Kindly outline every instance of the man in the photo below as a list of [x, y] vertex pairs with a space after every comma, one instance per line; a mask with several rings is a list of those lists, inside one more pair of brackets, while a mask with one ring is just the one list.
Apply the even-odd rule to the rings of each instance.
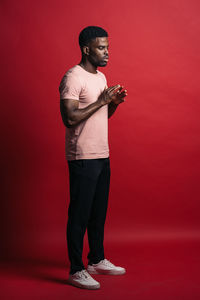
[[[66, 158], [68, 161], [70, 185], [70, 201], [68, 213], [67, 238], [69, 259], [71, 264], [69, 279], [69, 283], [78, 287], [90, 289], [96, 289], [100, 288], [100, 284], [92, 278], [90, 274], [104, 274], [117, 275], [125, 273], [125, 269], [114, 265], [104, 257], [104, 249], [103, 245], [104, 235], [104, 227], [106, 216], [108, 200], [110, 177], [110, 169], [108, 139], [108, 119], [115, 111], [118, 105], [123, 102], [127, 94], [121, 85], [116, 85], [108, 88], [104, 74], [96, 68], [106, 66], [108, 61], [108, 34], [104, 29], [94, 26], [89, 26], [82, 30], [79, 36], [79, 43], [82, 55], [81, 62], [70, 69], [63, 77], [59, 87], [60, 95], [60, 108], [63, 121], [66, 127]], [[82, 261], [83, 241], [86, 229], [87, 229], [90, 251], [88, 255], [88, 266], [86, 271]]]

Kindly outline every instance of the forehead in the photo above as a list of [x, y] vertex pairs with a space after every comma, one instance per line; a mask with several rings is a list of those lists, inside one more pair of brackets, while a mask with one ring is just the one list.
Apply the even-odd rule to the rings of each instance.
[[102, 46], [108, 46], [109, 42], [108, 44], [108, 37], [97, 37], [91, 41], [90, 44], [90, 45], [95, 47]]

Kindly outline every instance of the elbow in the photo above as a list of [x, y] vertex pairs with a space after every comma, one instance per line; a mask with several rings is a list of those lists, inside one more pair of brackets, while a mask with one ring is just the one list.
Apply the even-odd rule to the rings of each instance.
[[73, 126], [74, 126], [72, 122], [67, 121], [65, 124], [66, 127], [69, 128], [73, 128]]
[[68, 128], [72, 128], [77, 125], [77, 124], [76, 120], [72, 119], [70, 119], [68, 118], [65, 123], [66, 127]]
[[67, 128], [71, 128], [75, 126], [76, 124], [75, 120], [73, 118], [69, 117], [65, 114], [61, 113], [62, 119], [62, 120], [64, 124]]
[[71, 114], [67, 114], [61, 110], [61, 114], [64, 125], [68, 128], [71, 128], [75, 126], [79, 123], [77, 117], [75, 115]]
[[74, 127], [76, 124], [77, 123], [75, 118], [74, 114], [69, 111], [70, 112], [68, 112], [66, 107], [64, 105], [62, 100], [60, 103], [60, 111], [63, 123], [64, 123], [65, 127], [70, 128]]
[[69, 119], [64, 116], [62, 116], [62, 120], [64, 125], [68, 128], [72, 128], [74, 126], [74, 122], [73, 121]]

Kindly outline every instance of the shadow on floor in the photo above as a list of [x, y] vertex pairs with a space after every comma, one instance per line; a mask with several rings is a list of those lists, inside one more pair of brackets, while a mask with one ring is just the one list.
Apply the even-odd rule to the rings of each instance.
[[12, 276], [22, 278], [32, 279], [46, 281], [59, 284], [68, 284], [67, 282], [69, 266], [68, 262], [54, 259], [50, 260], [31, 258], [18, 258], [12, 259], [0, 262], [1, 274], [5, 276]]

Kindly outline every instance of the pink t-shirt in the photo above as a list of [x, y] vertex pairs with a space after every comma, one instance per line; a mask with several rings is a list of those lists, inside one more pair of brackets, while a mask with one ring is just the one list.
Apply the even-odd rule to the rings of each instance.
[[[66, 156], [66, 160], [88, 159], [105, 158], [109, 157], [108, 136], [108, 105], [105, 105], [99, 109], [91, 116], [87, 120], [83, 121], [75, 127], [69, 128], [66, 127], [65, 144]], [[60, 99], [71, 99], [79, 101], [79, 108], [83, 108], [96, 101], [98, 97], [107, 86], [105, 75], [101, 72], [97, 70], [96, 75], [85, 70], [80, 65], [76, 65], [69, 70], [68, 70], [62, 79], [59, 87], [60, 95]]]

